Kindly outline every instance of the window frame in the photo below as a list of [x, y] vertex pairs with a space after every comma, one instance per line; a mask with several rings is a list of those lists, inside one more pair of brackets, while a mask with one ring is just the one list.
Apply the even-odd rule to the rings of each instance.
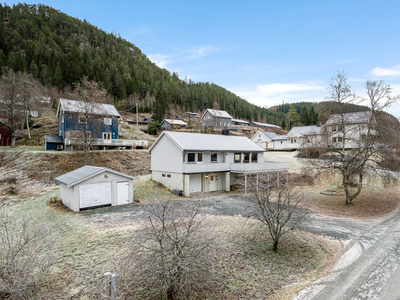
[[[218, 152], [211, 152], [210, 157], [211, 164], [212, 163], [217, 163], [218, 161]], [[215, 159], [214, 157], [215, 155]]]

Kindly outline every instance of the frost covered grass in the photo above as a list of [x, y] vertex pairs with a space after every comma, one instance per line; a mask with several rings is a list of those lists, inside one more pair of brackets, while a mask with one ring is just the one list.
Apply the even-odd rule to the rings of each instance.
[[[312, 274], [324, 268], [325, 262], [331, 255], [330, 248], [311, 235], [300, 231], [283, 237], [279, 246], [278, 254], [272, 251], [272, 243], [265, 229], [258, 226], [256, 221], [238, 217], [210, 216], [213, 233], [218, 237], [212, 251], [212, 271], [216, 279], [211, 286], [205, 286], [203, 291], [197, 291], [198, 298], [223, 299], [255, 298], [260, 299], [282, 299], [287, 293], [285, 287], [296, 282], [300, 282]], [[114, 222], [113, 218], [121, 214], [125, 217], [127, 211], [122, 207], [116, 207], [100, 222], [96, 222], [97, 214], [100, 219], [105, 214], [98, 214], [95, 209], [89, 213], [76, 213], [45, 204], [51, 197], [59, 197], [58, 189], [39, 197], [30, 199], [6, 208], [7, 212], [16, 218], [28, 215], [33, 216], [33, 223], [45, 225], [51, 228], [54, 234], [60, 237], [55, 246], [58, 258], [51, 275], [46, 282], [38, 299], [60, 298], [96, 298], [104, 283], [103, 274], [107, 271], [112, 271], [114, 262], [123, 254], [129, 253], [127, 240], [136, 230], [140, 230], [141, 223], [133, 219], [127, 222]]]

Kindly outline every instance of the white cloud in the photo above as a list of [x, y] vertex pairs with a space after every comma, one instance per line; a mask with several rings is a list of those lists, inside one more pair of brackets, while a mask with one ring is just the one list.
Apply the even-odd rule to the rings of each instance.
[[161, 68], [163, 68], [168, 64], [172, 62], [172, 60], [168, 60], [171, 56], [159, 54], [150, 54], [149, 53], [148, 58], [158, 66]]
[[309, 101], [314, 102], [323, 100], [326, 93], [326, 87], [315, 82], [307, 81], [309, 82], [289, 83], [278, 83], [253, 86], [237, 89], [233, 88], [229, 89], [241, 97], [254, 104], [261, 106], [271, 106], [281, 104], [282, 102], [289, 103], [305, 101]]
[[391, 68], [384, 68], [378, 67], [374, 68], [371, 72], [372, 75], [380, 77], [396, 76], [400, 76], [400, 65], [398, 65]]
[[212, 53], [219, 51], [220, 50], [216, 47], [212, 46], [199, 46], [201, 47], [196, 47], [198, 48], [188, 50], [189, 54], [187, 58], [187, 59], [192, 60], [198, 59]]

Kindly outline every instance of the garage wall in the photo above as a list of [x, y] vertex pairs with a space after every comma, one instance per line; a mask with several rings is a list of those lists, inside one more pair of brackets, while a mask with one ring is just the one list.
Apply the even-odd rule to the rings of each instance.
[[74, 211], [79, 211], [79, 202], [78, 204], [75, 200], [74, 187], [69, 188], [68, 189], [66, 185], [62, 184], [60, 186], [60, 197], [64, 205], [68, 206], [68, 207]]
[[127, 178], [119, 175], [108, 172], [105, 172], [101, 174], [87, 180], [86, 180], [78, 185], [75, 186], [76, 194], [76, 200], [79, 204], [80, 195], [79, 194], [79, 188], [78, 186], [83, 184], [83, 185], [92, 183], [111, 182], [112, 200], [112, 205], [118, 205], [116, 191], [117, 193], [117, 182], [120, 181], [128, 181], [129, 183], [129, 203], [133, 203], [133, 180]]

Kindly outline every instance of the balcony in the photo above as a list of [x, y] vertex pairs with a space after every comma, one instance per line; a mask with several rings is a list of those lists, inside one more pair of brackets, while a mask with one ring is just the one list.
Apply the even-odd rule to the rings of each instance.
[[183, 173], [208, 173], [223, 172], [246, 173], [268, 172], [281, 171], [288, 171], [290, 164], [287, 162], [266, 162], [262, 163], [213, 163], [203, 164], [187, 163], [183, 164]]
[[[117, 139], [93, 139], [89, 142], [91, 146], [104, 146], [123, 147], [134, 147], [135, 145], [135, 140]], [[66, 138], [65, 140], [65, 144], [66, 146], [75, 145], [81, 145], [85, 142], [83, 138]]]
[[266, 172], [281, 171], [285, 171], [289, 170], [290, 164], [289, 162], [266, 162], [262, 163], [231, 163], [230, 166], [230, 171], [236, 173], [249, 173]]

